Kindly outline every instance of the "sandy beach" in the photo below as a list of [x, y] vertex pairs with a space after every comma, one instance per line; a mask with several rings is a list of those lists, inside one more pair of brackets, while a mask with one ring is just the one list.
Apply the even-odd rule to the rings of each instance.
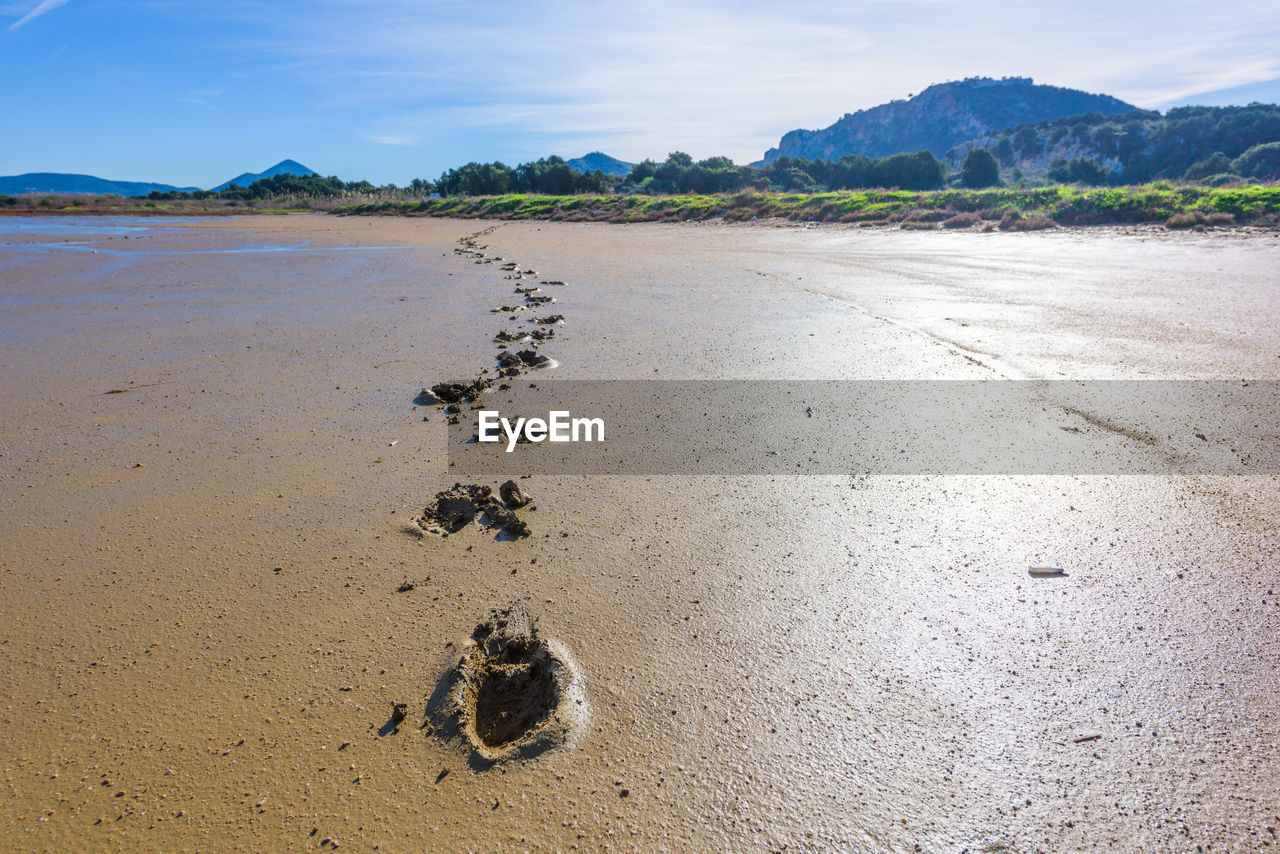
[[[710, 223], [624, 225], [314, 215], [214, 219], [0, 218], [0, 835], [7, 850], [866, 851], [1260, 850], [1280, 844], [1280, 476], [548, 476], [522, 478], [530, 536], [513, 540], [473, 524], [443, 539], [414, 522], [437, 493], [452, 485], [441, 406], [415, 404], [423, 387], [496, 369], [494, 336], [515, 286], [548, 280], [563, 322], [540, 348], [557, 363], [536, 377], [600, 380], [1280, 379], [1280, 236], [1227, 230], [1195, 234], [1136, 228], [981, 234]], [[429, 705], [479, 623], [518, 602], [574, 664], [583, 696], [569, 736], [538, 755], [488, 764], [431, 720]], [[1032, 578], [1028, 566], [1065, 567], [1065, 578]], [[506, 262], [537, 274], [512, 281]]]

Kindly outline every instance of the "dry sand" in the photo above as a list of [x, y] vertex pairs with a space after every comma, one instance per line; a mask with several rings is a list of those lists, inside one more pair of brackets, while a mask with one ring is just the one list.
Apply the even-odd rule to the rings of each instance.
[[[412, 522], [449, 478], [441, 411], [411, 403], [422, 384], [470, 377], [494, 360], [495, 307], [512, 293], [503, 271], [453, 252], [488, 222], [295, 216], [172, 222], [29, 220], [0, 223], [0, 664], [0, 837], [6, 850], [650, 850], [1253, 850], [1280, 844], [1280, 508], [1276, 477], [540, 477], [521, 481], [538, 508], [519, 510], [533, 536], [508, 541], [474, 525], [442, 540]], [[554, 309], [567, 317], [545, 349], [564, 378], [1280, 378], [1280, 244], [1275, 237], [1107, 230], [983, 235], [683, 224], [625, 225], [503, 223], [478, 242], [564, 285]], [[565, 745], [490, 766], [427, 715], [478, 623], [519, 601], [571, 663], [584, 700]], [[1067, 566], [1066, 578], [1031, 579], [1028, 565]]]

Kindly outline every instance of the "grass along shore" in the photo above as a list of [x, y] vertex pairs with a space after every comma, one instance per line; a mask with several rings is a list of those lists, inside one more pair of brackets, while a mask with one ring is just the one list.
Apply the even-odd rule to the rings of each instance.
[[1162, 222], [1172, 228], [1238, 224], [1275, 225], [1280, 222], [1280, 186], [1253, 186], [1234, 188], [1184, 187], [1161, 183], [1113, 188], [1088, 188], [1068, 186], [1016, 189], [908, 191], [890, 190], [839, 191], [810, 194], [745, 192], [731, 195], [613, 196], [550, 196], [512, 195], [373, 202], [335, 206], [334, 213], [437, 216], [442, 217], [627, 222], [703, 220], [721, 217], [728, 222], [776, 218], [801, 222], [837, 222], [876, 225], [898, 224], [907, 228], [1001, 228], [1007, 230], [1030, 230], [1066, 225]]
[[1204, 187], [1159, 183], [1111, 188], [1060, 186], [1030, 188], [948, 189], [928, 191], [874, 190], [838, 191], [808, 194], [746, 191], [727, 195], [517, 195], [435, 198], [371, 195], [327, 197], [274, 197], [247, 202], [216, 199], [161, 201], [113, 196], [0, 196], [0, 215], [220, 215], [269, 214], [314, 211], [353, 215], [395, 215], [473, 218], [624, 222], [781, 219], [798, 222], [836, 222], [924, 229], [941, 228], [1028, 230], [1065, 226], [1135, 223], [1162, 223], [1174, 229], [1235, 225], [1275, 226], [1280, 224], [1280, 186]]

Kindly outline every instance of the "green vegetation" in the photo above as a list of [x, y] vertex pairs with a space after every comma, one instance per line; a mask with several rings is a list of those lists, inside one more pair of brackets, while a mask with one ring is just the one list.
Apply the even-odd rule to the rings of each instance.
[[603, 192], [616, 180], [616, 176], [607, 176], [597, 169], [594, 173], [585, 173], [574, 169], [561, 157], [554, 156], [523, 164], [513, 169], [500, 162], [485, 164], [472, 162], [444, 173], [435, 184], [441, 195], [496, 195], [510, 192], [549, 195], [565, 195]]
[[1081, 157], [1069, 160], [1060, 158], [1052, 162], [1048, 173], [1051, 180], [1061, 183], [1081, 184], [1091, 186], [1106, 186], [1109, 182], [1109, 176], [1105, 169], [1095, 160], [1088, 158]]
[[871, 187], [894, 187], [911, 190], [926, 190], [941, 187], [946, 180], [946, 167], [927, 150], [915, 153], [903, 153], [881, 158], [871, 158], [861, 155], [848, 155], [836, 161], [781, 157], [759, 168], [751, 166], [736, 166], [727, 157], [715, 157], [696, 162], [687, 154], [675, 151], [661, 164], [646, 160], [636, 166], [616, 189], [622, 193], [662, 194], [685, 193], [703, 194], [736, 192], [748, 190], [802, 193]]
[[314, 175], [303, 176], [288, 174], [281, 174], [260, 179], [245, 187], [234, 185], [218, 192], [201, 190], [192, 192], [178, 191], [153, 191], [145, 198], [151, 201], [203, 200], [218, 199], [249, 202], [285, 198], [333, 199], [342, 197], [376, 192], [378, 188], [366, 181], [344, 182], [335, 176], [325, 177]]
[[1190, 215], [1189, 226], [1235, 223], [1276, 224], [1280, 216], [1280, 187], [1249, 186], [1236, 188], [1178, 187], [1167, 181], [1137, 186], [1094, 189], [1064, 186], [1035, 188], [944, 189], [931, 191], [875, 190], [792, 193], [746, 191], [733, 194], [539, 196], [514, 194], [466, 198], [458, 197], [399, 202], [387, 201], [337, 207], [337, 212], [353, 214], [390, 214], [471, 218], [532, 219], [621, 222], [699, 220], [719, 218], [729, 221], [778, 218], [799, 221], [887, 224], [931, 228], [940, 222], [948, 227], [998, 227], [1008, 230], [1111, 223], [1167, 223], [1176, 228]]
[[[1275, 225], [1280, 217], [1280, 187], [1245, 183], [1280, 179], [1280, 141], [1254, 143], [1232, 157], [1218, 150], [1180, 168], [1178, 176], [1196, 184], [1175, 184], [1168, 180], [1125, 186], [1098, 186], [1114, 180], [1114, 174], [1092, 157], [1055, 158], [1047, 172], [1058, 185], [1038, 186], [1016, 167], [1001, 173], [1001, 157], [1035, 151], [1043, 142], [1035, 127], [1025, 126], [1010, 133], [993, 149], [969, 148], [960, 169], [953, 172], [927, 150], [878, 158], [850, 154], [835, 161], [782, 157], [760, 167], [739, 166], [723, 156], [698, 161], [679, 151], [659, 163], [645, 159], [624, 176], [575, 171], [563, 158], [551, 157], [510, 168], [501, 163], [470, 163], [444, 173], [437, 182], [417, 178], [404, 188], [318, 176], [279, 175], [218, 192], [154, 192], [143, 198], [60, 196], [0, 197], [0, 211], [12, 213], [121, 213], [154, 214], [278, 213], [305, 210], [363, 214], [628, 222], [698, 220], [748, 221], [758, 219], [891, 225], [907, 228], [1034, 230], [1062, 225], [1121, 223], [1163, 223], [1172, 228], [1205, 228], [1233, 223]], [[1047, 124], [1057, 128], [1092, 127], [1108, 120], [1088, 115]], [[1267, 130], [1248, 125], [1255, 136]]]

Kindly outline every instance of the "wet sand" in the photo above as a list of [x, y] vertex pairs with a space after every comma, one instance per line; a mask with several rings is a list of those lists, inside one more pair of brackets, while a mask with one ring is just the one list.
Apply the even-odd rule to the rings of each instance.
[[[24, 219], [21, 233], [0, 227], [0, 388], [6, 402], [0, 432], [0, 836], [9, 850], [437, 850], [1195, 850], [1280, 846], [1280, 508], [1276, 477], [539, 477], [521, 481], [538, 508], [519, 510], [532, 536], [508, 540], [473, 525], [442, 540], [413, 522], [450, 478], [441, 408], [412, 403], [422, 386], [495, 367], [496, 306], [516, 297], [508, 272], [453, 251], [488, 222], [292, 216], [167, 222], [90, 222], [87, 234]], [[1275, 237], [1101, 230], [987, 235], [681, 224], [625, 225], [502, 223], [478, 243], [558, 286], [554, 376], [587, 379], [1280, 378], [1280, 242]], [[588, 711], [565, 746], [491, 766], [425, 720], [427, 705], [479, 622], [518, 601], [576, 665]], [[1066, 566], [1065, 578], [1030, 578], [1028, 565]]]

